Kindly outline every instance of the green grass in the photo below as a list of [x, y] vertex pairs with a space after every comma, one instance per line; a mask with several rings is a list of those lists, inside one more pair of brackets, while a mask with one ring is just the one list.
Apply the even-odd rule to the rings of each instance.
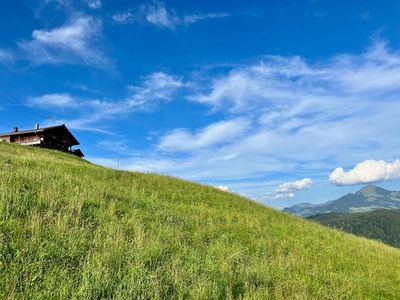
[[106, 298], [175, 299], [191, 298], [198, 299], [252, 298], [257, 299], [400, 299], [400, 251], [380, 243], [349, 235], [260, 205], [241, 197], [204, 186], [164, 176], [117, 171], [93, 165], [72, 156], [52, 151], [0, 143], [0, 298], [49, 299], [71, 298], [98, 299]]

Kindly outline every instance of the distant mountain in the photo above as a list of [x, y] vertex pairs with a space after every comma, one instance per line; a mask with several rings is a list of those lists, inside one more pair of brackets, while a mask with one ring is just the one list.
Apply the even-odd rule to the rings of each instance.
[[331, 227], [357, 235], [372, 239], [380, 240], [385, 243], [400, 248], [400, 209], [380, 209], [369, 212], [355, 213], [333, 213], [321, 214], [309, 217], [309, 219], [330, 227]]
[[390, 191], [379, 187], [375, 185], [368, 185], [354, 194], [350, 193], [336, 200], [330, 201], [320, 204], [313, 204], [307, 203], [297, 204], [284, 209], [284, 211], [304, 217], [307, 217], [319, 214], [332, 213], [350, 213], [371, 211], [382, 208], [391, 209], [396, 209], [400, 208], [400, 192], [396, 191]]

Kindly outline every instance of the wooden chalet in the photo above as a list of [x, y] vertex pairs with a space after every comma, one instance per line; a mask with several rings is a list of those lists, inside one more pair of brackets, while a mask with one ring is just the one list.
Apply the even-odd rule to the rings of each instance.
[[41, 128], [37, 123], [34, 129], [20, 131], [16, 126], [12, 132], [0, 134], [0, 142], [17, 143], [23, 145], [28, 145], [57, 150], [75, 155], [79, 157], [83, 157], [84, 156], [83, 152], [79, 149], [73, 149], [73, 147], [80, 144], [77, 140], [67, 128], [65, 125], [61, 125]]

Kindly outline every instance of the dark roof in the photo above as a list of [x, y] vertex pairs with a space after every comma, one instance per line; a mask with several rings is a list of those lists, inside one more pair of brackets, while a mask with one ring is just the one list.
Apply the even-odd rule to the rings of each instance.
[[63, 125], [59, 125], [55, 126], [45, 127], [37, 129], [23, 130], [18, 130], [17, 132], [13, 131], [14, 132], [4, 133], [0, 134], [0, 137], [10, 136], [21, 135], [32, 133], [37, 133], [49, 131], [58, 130], [64, 130], [71, 139], [71, 140], [73, 143], [73, 145], [78, 145], [80, 144], [78, 141], [72, 134], [65, 125], [64, 123]]
[[79, 157], [84, 157], [84, 156], [83, 152], [79, 149], [75, 149], [71, 151], [71, 153]]

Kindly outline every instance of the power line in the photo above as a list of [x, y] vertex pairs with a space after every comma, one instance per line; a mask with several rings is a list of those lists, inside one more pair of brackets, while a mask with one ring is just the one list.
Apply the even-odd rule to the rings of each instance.
[[37, 115], [35, 116], [43, 119], [47, 119], [49, 117], [46, 117], [30, 109], [25, 105], [21, 103], [18, 99], [8, 93], [0, 86], [0, 93], [3, 97], [3, 98], [13, 105], [17, 106], [24, 110], [25, 110], [26, 113], [32, 115]]
[[[54, 115], [47, 116], [41, 115], [43, 114], [38, 113], [32, 109], [31, 109], [24, 104], [15, 97], [10, 94], [10, 93], [6, 92], [2, 86], [0, 86], [0, 94], [4, 97], [2, 98], [6, 100], [13, 105], [18, 107], [24, 110], [25, 114], [32, 116], [38, 117], [42, 119], [49, 120], [56, 120], [58, 119], [52, 116]], [[90, 143], [94, 144], [98, 143], [86, 135], [81, 133], [78, 134], [84, 139]]]

